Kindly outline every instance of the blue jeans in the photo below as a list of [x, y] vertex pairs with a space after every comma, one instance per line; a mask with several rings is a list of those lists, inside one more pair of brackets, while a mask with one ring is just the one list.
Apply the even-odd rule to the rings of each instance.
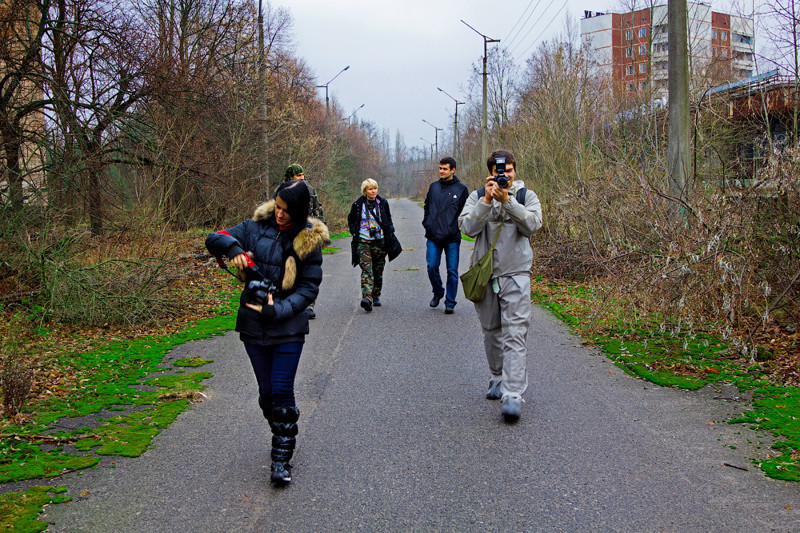
[[459, 280], [458, 271], [460, 241], [454, 242], [439, 246], [431, 240], [427, 240], [426, 254], [427, 270], [434, 296], [440, 297], [445, 295], [445, 291], [439, 271], [441, 260], [441, 255], [444, 250], [445, 256], [447, 273], [445, 306], [455, 306]]
[[270, 346], [264, 346], [245, 344], [245, 348], [250, 360], [257, 379], [261, 401], [269, 401], [274, 407], [285, 406], [296, 407], [294, 392], [294, 382], [303, 346], [303, 342], [292, 342]]

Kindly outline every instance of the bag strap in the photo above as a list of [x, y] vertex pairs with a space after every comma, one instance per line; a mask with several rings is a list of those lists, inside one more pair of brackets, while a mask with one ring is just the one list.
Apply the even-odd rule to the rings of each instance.
[[[492, 253], [495, 246], [501, 230], [504, 223], [504, 219], [498, 228], [498, 229], [491, 245], [490, 248], [484, 255]], [[470, 266], [471, 268], [474, 264], [472, 260], [471, 261]]]
[[498, 239], [499, 235], [504, 223], [504, 220], [502, 220], [500, 226], [499, 226], [490, 248], [489, 251], [493, 251], [495, 247], [497, 239]]

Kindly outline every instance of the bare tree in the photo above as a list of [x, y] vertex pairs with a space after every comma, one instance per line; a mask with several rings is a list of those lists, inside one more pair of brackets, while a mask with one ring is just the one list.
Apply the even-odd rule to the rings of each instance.
[[54, 120], [58, 127], [59, 139], [57, 153], [63, 163], [57, 167], [61, 172], [81, 176], [79, 189], [84, 199], [92, 235], [103, 234], [105, 212], [110, 190], [107, 181], [108, 166], [119, 153], [115, 142], [123, 119], [132, 107], [149, 93], [146, 77], [148, 57], [139, 53], [148, 46], [142, 46], [145, 36], [135, 18], [116, 4], [99, 0], [57, 0], [52, 10], [52, 33], [42, 66], [49, 78], [46, 88], [53, 102]]
[[44, 138], [44, 124], [42, 118], [42, 111], [46, 103], [42, 93], [42, 75], [39, 65], [43, 40], [48, 24], [49, 0], [39, 4], [33, 1], [17, 0], [0, 5], [0, 34], [4, 36], [0, 44], [0, 152], [4, 156], [0, 181], [5, 181], [8, 191], [8, 201], [13, 211], [21, 211], [24, 201], [24, 185], [42, 180], [42, 150], [38, 149]]

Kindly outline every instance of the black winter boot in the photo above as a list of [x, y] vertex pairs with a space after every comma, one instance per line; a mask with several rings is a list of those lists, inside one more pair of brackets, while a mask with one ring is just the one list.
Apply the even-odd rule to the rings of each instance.
[[288, 484], [291, 480], [291, 470], [292, 466], [289, 462], [292, 456], [295, 447], [298, 430], [297, 422], [299, 418], [299, 411], [296, 407], [286, 406], [273, 407], [270, 424], [273, 435], [271, 456], [272, 460], [271, 471], [271, 482], [281, 485]]

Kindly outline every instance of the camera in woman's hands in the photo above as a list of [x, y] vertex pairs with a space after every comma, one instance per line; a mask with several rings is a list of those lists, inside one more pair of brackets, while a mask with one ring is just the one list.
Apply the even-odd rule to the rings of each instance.
[[276, 286], [271, 280], [252, 280], [246, 285], [245, 294], [245, 302], [257, 305], [267, 305], [269, 294], [278, 291]]

